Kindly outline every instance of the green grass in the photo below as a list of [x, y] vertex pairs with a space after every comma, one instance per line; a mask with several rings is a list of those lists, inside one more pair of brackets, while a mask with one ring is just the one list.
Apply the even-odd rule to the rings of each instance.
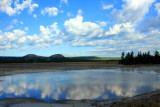
[[121, 59], [119, 58], [121, 57], [100, 57], [102, 58], [92, 59], [90, 60], [99, 61], [105, 61], [116, 60], [116, 61]]

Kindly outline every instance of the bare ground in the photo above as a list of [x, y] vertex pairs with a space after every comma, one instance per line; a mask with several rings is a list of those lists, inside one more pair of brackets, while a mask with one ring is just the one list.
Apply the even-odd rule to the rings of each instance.
[[74, 62], [58, 63], [0, 63], [0, 76], [16, 74], [23, 73], [40, 72], [46, 72], [50, 71], [51, 72], [58, 71], [73, 70], [90, 69], [103, 69], [113, 67], [119, 67], [123, 65], [119, 65], [117, 61], [113, 61], [115, 62], [110, 62], [109, 64], [102, 62]]
[[[60, 71], [71, 70], [75, 70], [92, 69], [103, 69], [116, 68], [116, 67], [124, 69], [131, 68], [137, 68], [151, 66], [160, 66], [159, 64], [157, 65], [124, 65], [118, 64], [118, 61], [110, 61], [106, 62], [76, 62], [54, 63], [0, 63], [0, 76], [10, 75], [15, 74], [23, 73], [27, 73], [44, 72], [49, 72]], [[160, 71], [160, 67], [156, 67], [155, 70]]]

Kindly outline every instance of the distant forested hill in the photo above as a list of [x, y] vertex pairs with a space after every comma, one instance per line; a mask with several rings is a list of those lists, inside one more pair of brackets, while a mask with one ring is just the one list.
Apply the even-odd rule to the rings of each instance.
[[94, 56], [90, 56], [74, 57], [66, 57], [60, 54], [58, 54], [52, 55], [48, 57], [40, 56], [33, 54], [28, 54], [28, 55], [21, 57], [14, 57], [0, 56], [0, 62], [3, 63], [9, 63], [7, 62], [16, 63], [20, 63], [27, 62], [25, 63], [30, 62], [73, 62], [88, 61], [94, 61], [94, 59], [99, 59], [99, 57]]

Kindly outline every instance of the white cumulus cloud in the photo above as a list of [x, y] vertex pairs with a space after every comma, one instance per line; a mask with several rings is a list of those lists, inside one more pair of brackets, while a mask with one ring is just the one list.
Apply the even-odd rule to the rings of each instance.
[[105, 27], [107, 24], [108, 23], [104, 21], [100, 21], [102, 22], [99, 22], [100, 26]]
[[19, 14], [26, 8], [28, 8], [30, 13], [31, 13], [35, 10], [34, 9], [38, 7], [40, 5], [32, 3], [32, 0], [26, 0], [24, 1], [20, 4], [19, 0], [14, 0], [16, 1], [10, 0], [1, 0], [0, 3], [0, 11], [5, 13], [9, 15], [10, 16], [17, 14]]
[[91, 37], [97, 36], [103, 32], [103, 29], [100, 28], [100, 26], [94, 23], [90, 22], [83, 22], [83, 17], [80, 15], [78, 15], [74, 18], [70, 19], [66, 21], [65, 21], [64, 25], [66, 29], [67, 32], [76, 36], [76, 35], [80, 36], [84, 36]]
[[68, 0], [60, 0], [60, 5], [59, 6], [61, 9], [62, 5], [63, 4], [64, 4], [68, 5]]
[[33, 18], [35, 18], [36, 20], [37, 16], [36, 13], [35, 15], [34, 13]]
[[25, 32], [21, 30], [15, 30], [12, 32], [5, 32], [4, 34], [7, 39], [12, 42], [16, 42], [19, 38], [25, 36], [26, 32]]
[[20, 24], [23, 25], [23, 21], [20, 21]]
[[160, 15], [160, 3], [156, 3], [155, 5], [157, 13]]
[[115, 35], [120, 33], [121, 32], [126, 32], [127, 31], [131, 32], [135, 29], [132, 29], [133, 25], [130, 24], [132, 23], [124, 23], [120, 24], [115, 24], [112, 29], [111, 27], [108, 29], [110, 30], [105, 33], [107, 35], [105, 36], [111, 35]]
[[24, 30], [16, 29], [11, 32], [4, 32], [0, 31], [0, 50], [15, 49], [23, 50], [24, 49], [29, 49], [45, 47], [49, 47], [55, 45], [62, 44], [63, 42], [63, 34], [60, 29], [59, 29], [57, 25], [58, 23], [54, 22], [56, 23], [51, 24], [53, 25], [48, 26], [44, 27], [46, 26], [40, 26], [40, 33], [39, 35], [35, 34], [31, 35], [27, 35], [27, 33], [29, 29], [28, 27], [25, 27]]
[[10, 30], [14, 28], [13, 25], [9, 25], [6, 29], [6, 30]]
[[113, 8], [113, 5], [107, 5], [103, 4], [102, 7], [102, 9], [107, 10]]
[[24, 35], [23, 37], [22, 37], [18, 39], [18, 43], [21, 44], [25, 43], [27, 39], [26, 38]]
[[61, 0], [61, 4], [62, 3], [68, 4], [68, 0]]
[[43, 15], [48, 14], [50, 16], [57, 16], [58, 14], [58, 9], [55, 7], [46, 7], [45, 9], [41, 11], [42, 16]]
[[51, 32], [49, 28], [47, 27], [45, 28], [44, 26], [40, 26], [40, 31], [42, 36], [48, 35], [52, 33]]
[[122, 6], [122, 10], [120, 10], [114, 9], [112, 12], [112, 17], [116, 20], [121, 23], [123, 22], [127, 22], [136, 23], [138, 21], [142, 20], [146, 13], [148, 13], [150, 6], [156, 1], [154, 0], [122, 0], [126, 3], [123, 5]]

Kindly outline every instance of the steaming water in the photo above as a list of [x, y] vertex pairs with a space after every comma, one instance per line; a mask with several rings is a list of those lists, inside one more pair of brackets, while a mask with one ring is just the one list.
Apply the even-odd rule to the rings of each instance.
[[158, 70], [155, 71], [153, 66], [152, 68], [148, 67], [149, 68], [142, 68], [126, 69], [114, 68], [108, 69], [78, 70], [66, 71], [48, 72], [36, 73], [20, 74], [0, 77], [0, 99], [9, 98], [16, 98], [21, 97], [34, 98], [41, 99], [46, 101], [63, 100], [69, 99], [76, 100], [86, 99], [95, 100], [110, 100], [123, 98], [128, 97], [130, 97], [144, 93], [153, 91], [158, 90], [160, 89], [160, 74]]

